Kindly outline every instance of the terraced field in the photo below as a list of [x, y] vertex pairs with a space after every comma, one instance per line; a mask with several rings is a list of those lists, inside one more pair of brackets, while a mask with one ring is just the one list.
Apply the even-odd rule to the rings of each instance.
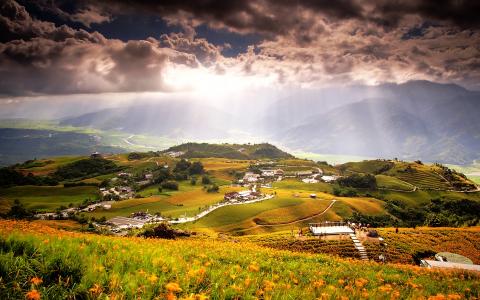
[[379, 188], [403, 191], [411, 191], [414, 189], [414, 185], [408, 183], [398, 178], [392, 177], [393, 176], [381, 175], [382, 174], [374, 176], [376, 177], [377, 185]]
[[402, 180], [418, 187], [422, 189], [430, 189], [447, 190], [452, 188], [450, 184], [444, 179], [439, 175], [432, 171], [428, 172], [424, 170], [414, 169], [412, 171], [402, 172], [396, 172], [394, 176]]

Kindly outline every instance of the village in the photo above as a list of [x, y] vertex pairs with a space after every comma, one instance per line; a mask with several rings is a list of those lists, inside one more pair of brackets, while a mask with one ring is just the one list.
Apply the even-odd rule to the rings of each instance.
[[[267, 190], [272, 189], [272, 183], [288, 179], [294, 179], [309, 184], [321, 182], [331, 183], [340, 177], [338, 176], [324, 173], [322, 169], [317, 167], [280, 164], [275, 161], [265, 161], [261, 160], [251, 164], [247, 171], [231, 183], [231, 187], [240, 187], [244, 190], [224, 192], [223, 199], [214, 204], [206, 207], [196, 215], [188, 217], [186, 215], [175, 218], [169, 218], [156, 213], [151, 215], [148, 211], [137, 211], [128, 216], [116, 216], [107, 220], [92, 222], [95, 226], [105, 229], [117, 234], [124, 234], [128, 229], [140, 228], [147, 224], [166, 222], [173, 224], [192, 222], [223, 206], [247, 204], [270, 199], [275, 196], [275, 192], [263, 193], [261, 189]], [[154, 174], [154, 170], [159, 170], [163, 172], [170, 172], [169, 165], [156, 162], [156, 169], [143, 169], [135, 171], [123, 170], [104, 182], [99, 187], [100, 200], [92, 203], [87, 203], [77, 207], [69, 207], [55, 212], [39, 213], [34, 216], [39, 219], [66, 219], [82, 213], [90, 213], [100, 210], [106, 211], [110, 210], [115, 202], [131, 199], [141, 199], [140, 191], [155, 184], [158, 176]], [[174, 159], [185, 153], [180, 151], [165, 153]], [[91, 154], [91, 158], [102, 158], [101, 154], [97, 152]], [[311, 194], [310, 198], [315, 198], [316, 194]]]

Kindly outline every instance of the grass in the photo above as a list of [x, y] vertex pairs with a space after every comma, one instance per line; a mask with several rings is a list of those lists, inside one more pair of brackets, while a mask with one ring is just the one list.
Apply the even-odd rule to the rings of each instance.
[[3, 198], [12, 203], [16, 198], [28, 208], [43, 211], [52, 211], [61, 206], [68, 206], [71, 202], [73, 205], [82, 203], [86, 199], [90, 199], [95, 200], [99, 198], [98, 189], [92, 186], [84, 186], [64, 188], [63, 186], [17, 186], [15, 187], [7, 188], [0, 190], [0, 198]]
[[260, 213], [274, 209], [284, 207], [294, 206], [303, 203], [301, 199], [286, 198], [282, 199], [275, 198], [273, 199], [264, 201], [257, 203], [233, 206], [228, 206], [220, 208], [203, 218], [199, 220], [192, 225], [193, 228], [202, 227], [211, 227], [215, 228], [220, 227], [240, 227], [245, 222], [250, 223], [251, 226], [257, 225], [253, 222], [253, 218]]
[[272, 187], [280, 189], [286, 189], [294, 191], [297, 190], [310, 191], [315, 192], [319, 192], [332, 193], [332, 185], [325, 183], [321, 182], [315, 183], [305, 183], [301, 181], [297, 180], [283, 180], [278, 182], [279, 181], [272, 183]]
[[[283, 230], [290, 228], [299, 228], [307, 226], [310, 222], [329, 221], [336, 221], [351, 216], [355, 210], [366, 215], [378, 215], [386, 213], [382, 201], [376, 199], [364, 197], [348, 198], [350, 197], [336, 197], [330, 194], [310, 190], [292, 189], [285, 188], [310, 186], [301, 182], [297, 185], [293, 181], [284, 184], [282, 188], [276, 188], [272, 191], [277, 195], [273, 199], [251, 204], [224, 207], [217, 210], [192, 224], [187, 225], [187, 228], [192, 228], [220, 232], [242, 233], [255, 234]], [[333, 199], [338, 200], [328, 212], [323, 215], [319, 215], [327, 208]], [[310, 194], [314, 192], [318, 195], [316, 199], [311, 199]]]
[[224, 299], [337, 299], [344, 298], [398, 299], [425, 298], [435, 296], [453, 299], [480, 297], [479, 275], [454, 271], [438, 271], [410, 266], [388, 265], [341, 259], [320, 254], [300, 253], [264, 248], [245, 241], [233, 242], [198, 238], [177, 240], [148, 240], [140, 238], [108, 237], [62, 231], [44, 225], [22, 222], [0, 221], [0, 277], [0, 299], [23, 299], [29, 296], [37, 295], [44, 299], [61, 299], [65, 298], [86, 299]]
[[378, 188], [391, 189], [403, 191], [412, 191], [413, 187], [412, 185], [406, 182], [394, 177], [380, 174], [375, 176], [376, 178]]
[[425, 165], [413, 164], [408, 164], [412, 167], [412, 171], [404, 171], [407, 165], [407, 163], [400, 163], [395, 164], [394, 168], [388, 171], [386, 174], [400, 179], [411, 184], [416, 186], [422, 189], [434, 189], [445, 190], [452, 189], [451, 185], [444, 179], [436, 173], [434, 168], [430, 166]]
[[480, 176], [474, 175], [469, 175], [468, 178], [470, 179], [478, 185], [480, 185]]
[[42, 159], [38, 161], [43, 165], [37, 167], [33, 167], [25, 169], [18, 169], [25, 173], [31, 173], [35, 175], [46, 175], [54, 172], [60, 167], [74, 162], [85, 158], [85, 156], [64, 156], [60, 157], [56, 157], [47, 159]]

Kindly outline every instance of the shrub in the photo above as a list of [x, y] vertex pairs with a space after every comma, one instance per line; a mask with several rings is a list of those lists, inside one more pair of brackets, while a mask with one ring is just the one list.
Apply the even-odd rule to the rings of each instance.
[[205, 185], [210, 184], [211, 182], [210, 178], [206, 175], [202, 176], [202, 184]]
[[169, 224], [165, 223], [162, 223], [157, 226], [156, 227], [147, 229], [142, 233], [139, 235], [149, 238], [176, 239], [174, 238], [184, 236], [186, 237], [190, 236], [190, 233], [188, 232], [171, 228]]
[[207, 192], [210, 193], [215, 193], [219, 191], [219, 189], [218, 185], [214, 184], [212, 185], [207, 187]]
[[83, 159], [66, 165], [59, 168], [53, 175], [61, 180], [79, 178], [92, 175], [99, 174], [106, 174], [111, 173], [118, 170], [118, 168], [114, 162], [101, 158], [90, 158], [86, 159]]
[[178, 183], [174, 181], [166, 181], [161, 184], [162, 189], [163, 188], [173, 190], [178, 190], [179, 188]]

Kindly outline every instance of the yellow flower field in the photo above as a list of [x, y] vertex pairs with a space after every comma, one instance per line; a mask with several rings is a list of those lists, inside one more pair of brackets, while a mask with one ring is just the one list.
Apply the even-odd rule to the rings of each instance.
[[480, 297], [480, 275], [462, 272], [432, 271], [418, 267], [402, 265], [383, 265], [321, 255], [268, 249], [244, 241], [232, 242], [203, 238], [193, 238], [177, 240], [152, 240], [140, 238], [111, 237], [63, 231], [37, 223], [6, 221], [0, 221], [0, 299], [210, 299], [339, 299], [343, 298], [368, 299], [447, 299], [476, 298]]

